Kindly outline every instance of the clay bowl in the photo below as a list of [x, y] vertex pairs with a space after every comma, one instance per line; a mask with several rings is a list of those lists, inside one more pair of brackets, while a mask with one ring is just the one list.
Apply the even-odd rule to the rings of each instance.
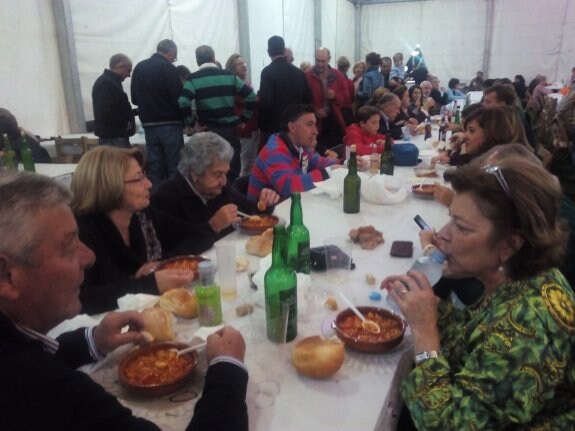
[[390, 311], [386, 309], [370, 306], [358, 306], [359, 311], [367, 318], [375, 321], [380, 324], [380, 333], [376, 334], [370, 333], [361, 327], [361, 321], [353, 312], [350, 308], [342, 310], [335, 318], [332, 324], [337, 336], [351, 349], [368, 353], [384, 353], [391, 350], [401, 343], [404, 336], [407, 324], [403, 319]]

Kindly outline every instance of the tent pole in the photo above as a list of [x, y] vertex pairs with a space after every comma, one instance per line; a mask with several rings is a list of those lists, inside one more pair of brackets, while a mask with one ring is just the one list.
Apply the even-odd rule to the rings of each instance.
[[248, 67], [248, 75], [252, 80], [251, 69], [251, 57], [250, 48], [249, 25], [248, 4], [248, 0], [237, 0], [238, 17], [239, 45], [239, 52], [243, 59], [247, 62]]
[[314, 0], [314, 52], [322, 46], [322, 27], [321, 23], [322, 17], [322, 9], [321, 0]]
[[487, 6], [485, 36], [484, 40], [485, 40], [482, 70], [485, 77], [489, 77], [490, 62], [492, 48], [493, 38], [494, 14], [494, 0], [487, 0]]
[[73, 133], [86, 132], [86, 127], [82, 99], [74, 36], [69, 0], [52, 0], [52, 9], [54, 17], [63, 86], [70, 130]]
[[354, 31], [355, 33], [354, 53], [355, 61], [359, 61], [362, 59], [361, 54], [361, 38], [362, 34], [361, 29], [361, 18], [362, 6], [356, 3], [355, 5], [354, 3], [355, 13]]

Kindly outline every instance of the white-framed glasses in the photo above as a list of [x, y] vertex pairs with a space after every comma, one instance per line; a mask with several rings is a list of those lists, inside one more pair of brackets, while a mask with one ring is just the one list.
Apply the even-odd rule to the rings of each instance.
[[502, 171], [500, 167], [496, 165], [489, 164], [482, 167], [482, 170], [487, 173], [495, 175], [500, 185], [509, 199], [513, 202], [511, 194], [510, 189], [505, 179]]

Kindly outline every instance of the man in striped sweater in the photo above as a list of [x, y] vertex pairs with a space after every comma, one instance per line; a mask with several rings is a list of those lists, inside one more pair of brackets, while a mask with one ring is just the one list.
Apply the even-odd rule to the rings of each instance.
[[[255, 105], [256, 97], [252, 89], [238, 77], [228, 70], [222, 69], [215, 64], [215, 52], [210, 46], [204, 45], [196, 48], [196, 60], [200, 70], [189, 75], [178, 102], [189, 125], [193, 123], [191, 106], [194, 99], [196, 107], [196, 131], [209, 130], [221, 136], [231, 144], [234, 150], [234, 155], [231, 162], [227, 180], [231, 183], [240, 175], [240, 158], [241, 146], [238, 135], [252, 116]], [[244, 109], [239, 116], [234, 113], [234, 101], [236, 95], [244, 100]]]
[[329, 179], [329, 172], [337, 160], [321, 156], [314, 151], [317, 135], [317, 122], [313, 106], [301, 104], [297, 104], [287, 107], [281, 118], [281, 133], [273, 134], [259, 154], [253, 167], [248, 186], [248, 199], [257, 200], [263, 187], [275, 190], [284, 199], [290, 197], [292, 192], [302, 192], [314, 188], [313, 183]]

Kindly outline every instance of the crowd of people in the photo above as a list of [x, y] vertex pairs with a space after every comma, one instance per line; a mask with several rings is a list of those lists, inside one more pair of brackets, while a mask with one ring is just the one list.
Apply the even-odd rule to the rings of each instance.
[[[0, 368], [4, 379], [0, 398], [13, 406], [0, 420], [5, 429], [158, 429], [155, 425], [138, 418], [75, 367], [100, 359], [120, 345], [145, 343], [142, 319], [137, 312], [114, 313], [118, 299], [127, 293], [161, 293], [188, 283], [193, 275], [188, 270], [158, 269], [158, 262], [173, 255], [200, 254], [230, 232], [240, 210], [247, 214], [272, 213], [275, 205], [295, 192], [308, 191], [345, 163], [342, 147], [354, 145], [359, 155], [381, 153], [386, 139], [398, 140], [470, 90], [485, 92], [481, 103], [468, 105], [461, 113], [462, 125], [453, 126], [451, 145], [431, 161], [456, 166], [446, 177], [452, 187], [435, 187], [435, 198], [450, 209], [450, 220], [439, 232], [421, 232], [423, 250], [439, 249], [447, 258], [442, 287], [434, 286], [419, 272], [388, 277], [381, 285], [398, 304], [413, 333], [416, 366], [400, 386], [406, 408], [399, 429], [463, 429], [471, 423], [478, 429], [568, 429], [575, 426], [575, 343], [574, 246], [575, 206], [536, 156], [537, 142], [526, 110], [540, 111], [547, 90], [545, 76], [527, 86], [521, 74], [514, 81], [485, 79], [480, 71], [464, 90], [454, 77], [443, 91], [438, 78], [429, 73], [420, 50], [405, 63], [401, 52], [387, 58], [370, 51], [363, 62], [352, 64], [342, 56], [333, 68], [329, 49], [317, 49], [313, 65], [293, 66], [293, 54], [278, 35], [267, 40], [270, 64], [262, 70], [258, 95], [248, 81], [246, 63], [239, 53], [231, 55], [223, 68], [210, 45], [196, 48], [197, 72], [175, 65], [178, 46], [171, 40], [160, 41], [155, 54], [134, 66], [128, 56], [116, 53], [92, 89], [95, 129], [101, 145], [83, 155], [75, 171], [69, 190], [44, 176], [21, 173], [0, 178]], [[248, 430], [246, 395], [248, 376], [243, 360], [246, 347], [241, 334], [229, 326], [208, 337], [208, 370], [202, 395], [187, 430]], [[64, 334], [56, 341], [45, 336], [50, 329], [82, 311], [91, 314], [109, 312], [98, 326]], [[559, 112], [573, 135], [575, 96], [572, 90]], [[146, 138], [145, 150], [130, 146], [129, 137], [135, 133], [135, 115], [139, 116]], [[10, 127], [10, 141], [18, 131], [16, 120], [0, 110], [0, 127]], [[121, 81], [132, 75], [131, 104]], [[464, 307], [455, 307], [449, 292], [463, 297]], [[26, 414], [30, 403], [40, 409], [35, 415]], [[184, 127], [193, 134], [184, 144]]]

